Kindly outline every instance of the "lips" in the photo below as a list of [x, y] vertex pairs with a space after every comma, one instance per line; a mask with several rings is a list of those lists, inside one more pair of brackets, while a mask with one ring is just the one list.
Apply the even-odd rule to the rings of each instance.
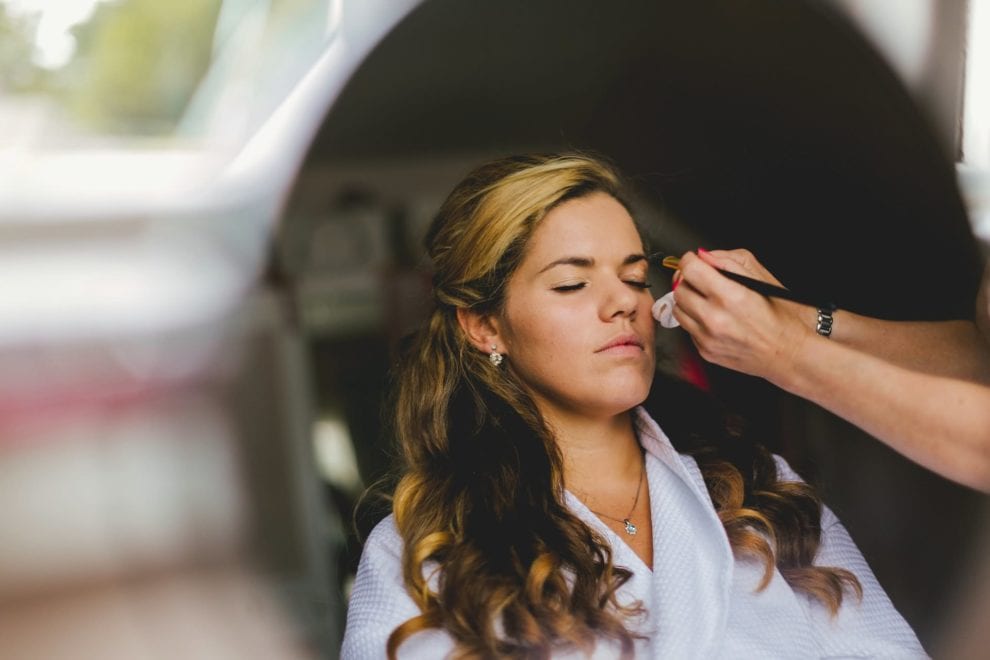
[[625, 333], [614, 338], [594, 352], [598, 353], [612, 349], [626, 347], [634, 347], [643, 350], [643, 341], [635, 333]]

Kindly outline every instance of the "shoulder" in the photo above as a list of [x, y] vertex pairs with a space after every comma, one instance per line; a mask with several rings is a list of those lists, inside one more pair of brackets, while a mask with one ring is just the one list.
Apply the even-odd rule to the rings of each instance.
[[378, 523], [366, 540], [349, 600], [342, 656], [346, 658], [383, 658], [388, 637], [398, 625], [419, 613], [417, 608], [406, 592], [402, 572], [402, 543], [392, 515]]
[[785, 458], [777, 454], [772, 454], [776, 465], [778, 480], [786, 482], [805, 482], [792, 467]]
[[[389, 515], [378, 524], [367, 538], [348, 605], [347, 621], [340, 657], [350, 660], [377, 660], [384, 657], [390, 635], [400, 625], [422, 613], [407, 591], [403, 574], [403, 544], [393, 516]], [[446, 631], [439, 629], [426, 629], [419, 632], [402, 644], [400, 657], [420, 659], [446, 657], [454, 648], [453, 640]]]
[[379, 554], [391, 554], [397, 557], [401, 557], [402, 547], [402, 539], [397, 528], [393, 514], [389, 514], [374, 527], [365, 542], [362, 556], [368, 553]]
[[366, 612], [371, 613], [381, 602], [393, 599], [397, 593], [406, 594], [402, 570], [402, 560], [403, 550], [402, 541], [395, 524], [394, 518], [390, 515], [377, 525], [367, 539], [361, 557], [351, 597], [351, 609], [368, 607]]
[[[785, 482], [800, 482], [804, 483], [805, 481], [781, 455], [773, 454], [774, 459], [777, 467], [777, 473], [778, 481]], [[823, 530], [827, 530], [840, 522], [834, 512], [822, 501], [820, 523]]]
[[376, 525], [365, 541], [355, 581], [355, 591], [369, 581], [379, 584], [387, 584], [404, 590], [402, 567], [404, 544], [395, 522], [394, 516], [390, 514]]

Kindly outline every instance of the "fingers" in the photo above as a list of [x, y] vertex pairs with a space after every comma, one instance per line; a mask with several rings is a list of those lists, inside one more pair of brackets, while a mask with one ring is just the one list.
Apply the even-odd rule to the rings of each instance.
[[707, 301], [688, 284], [684, 283], [675, 296], [678, 302], [673, 309], [673, 316], [688, 335], [701, 357], [706, 361], [728, 367], [733, 368], [733, 351], [728, 347], [738, 345], [739, 341], [734, 337], [738, 323], [734, 317], [718, 305]]
[[756, 258], [749, 250], [743, 249], [706, 251], [699, 249], [699, 257], [714, 267], [750, 277], [759, 280], [782, 286], [778, 279], [769, 272]]
[[[702, 319], [706, 309], [704, 296], [688, 283], [682, 281], [675, 293], [675, 304], [673, 310], [674, 317], [689, 333], [694, 334], [691, 330], [702, 323]], [[690, 319], [690, 323], [684, 324], [683, 318]]]
[[714, 269], [699, 258], [697, 254], [689, 251], [683, 254], [680, 258], [678, 269], [674, 277], [674, 284], [675, 288], [684, 284], [686, 279], [695, 289], [698, 289], [700, 284], [703, 280], [708, 280], [709, 276], [705, 274], [705, 270], [717, 275]]
[[[688, 252], [681, 257], [679, 266], [681, 278], [678, 287], [690, 285], [697, 294], [705, 298], [710, 298], [726, 303], [733, 302], [737, 303], [742, 302], [749, 290], [719, 273], [714, 267], [692, 252]], [[681, 301], [681, 288], [677, 290], [679, 305]]]
[[705, 312], [703, 298], [689, 285], [685, 285], [675, 293], [676, 303], [672, 310], [673, 317], [687, 334], [698, 349], [699, 353], [703, 353], [703, 345], [708, 341], [709, 333], [704, 323], [703, 313]]
[[688, 333], [688, 337], [694, 345], [699, 355], [706, 361], [711, 362], [710, 356], [706, 350], [703, 342], [707, 336], [694, 320], [680, 313], [675, 305], [674, 312], [675, 319], [680, 314], [682, 315], [678, 320], [682, 329]]
[[727, 270], [741, 274], [749, 275], [750, 271], [747, 260], [743, 254], [744, 250], [717, 250], [709, 251], [699, 248], [697, 253], [699, 258], [716, 268]]
[[681, 326], [692, 338], [703, 335], [704, 329], [700, 318], [694, 316], [684, 307], [679, 303], [673, 307], [672, 314], [673, 316]]
[[740, 284], [729, 279], [717, 271], [721, 269], [779, 285], [778, 280], [763, 267], [749, 251], [744, 249], [706, 251], [700, 248], [698, 253], [687, 252], [680, 259], [679, 270], [674, 276], [672, 285], [676, 292], [677, 305], [683, 313], [702, 325], [710, 327], [713, 319], [709, 318], [721, 310], [744, 309], [757, 303], [753, 298], [762, 297]]
[[719, 250], [710, 252], [686, 253], [680, 258], [680, 271], [674, 296], [676, 303], [672, 315], [688, 334], [702, 357], [708, 361], [746, 373], [761, 376], [777, 372], [788, 362], [779, 358], [792, 346], [798, 345], [807, 333], [814, 332], [799, 318], [800, 304], [767, 298], [724, 276], [719, 270], [737, 273], [765, 281], [778, 282], [747, 250]]

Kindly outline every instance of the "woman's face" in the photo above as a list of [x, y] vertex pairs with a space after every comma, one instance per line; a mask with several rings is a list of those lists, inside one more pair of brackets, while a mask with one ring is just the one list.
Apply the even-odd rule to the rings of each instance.
[[612, 416], [626, 411], [646, 399], [654, 371], [654, 324], [650, 312], [653, 299], [646, 287], [647, 265], [640, 237], [628, 212], [616, 199], [602, 192], [563, 202], [546, 215], [533, 234], [521, 264], [508, 282], [505, 306], [497, 321], [500, 347], [535, 398], [544, 415]]

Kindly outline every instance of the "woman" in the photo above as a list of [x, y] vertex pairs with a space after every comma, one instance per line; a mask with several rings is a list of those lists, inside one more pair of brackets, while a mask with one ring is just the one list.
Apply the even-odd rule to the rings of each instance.
[[425, 240], [434, 265], [435, 308], [399, 372], [394, 424], [404, 463], [390, 515], [369, 536], [351, 597], [343, 658], [414, 657], [816, 657], [833, 655], [924, 656], [913, 633], [896, 612], [839, 522], [781, 460], [729, 433], [722, 416], [685, 386], [654, 379], [654, 334], [644, 246], [628, 210], [618, 178], [608, 166], [582, 155], [514, 157], [481, 166], [458, 185], [443, 205]]
[[976, 307], [976, 321], [900, 322], [878, 320], [844, 311], [836, 312], [827, 337], [818, 336], [815, 308], [779, 299], [768, 299], [718, 274], [716, 267], [779, 285], [778, 281], [746, 250], [705, 252], [684, 254], [677, 282], [673, 315], [692, 338], [704, 358], [719, 365], [764, 378], [786, 390], [810, 400], [853, 423], [912, 460], [949, 479], [990, 494], [990, 348], [988, 344], [990, 268], [984, 276]]

